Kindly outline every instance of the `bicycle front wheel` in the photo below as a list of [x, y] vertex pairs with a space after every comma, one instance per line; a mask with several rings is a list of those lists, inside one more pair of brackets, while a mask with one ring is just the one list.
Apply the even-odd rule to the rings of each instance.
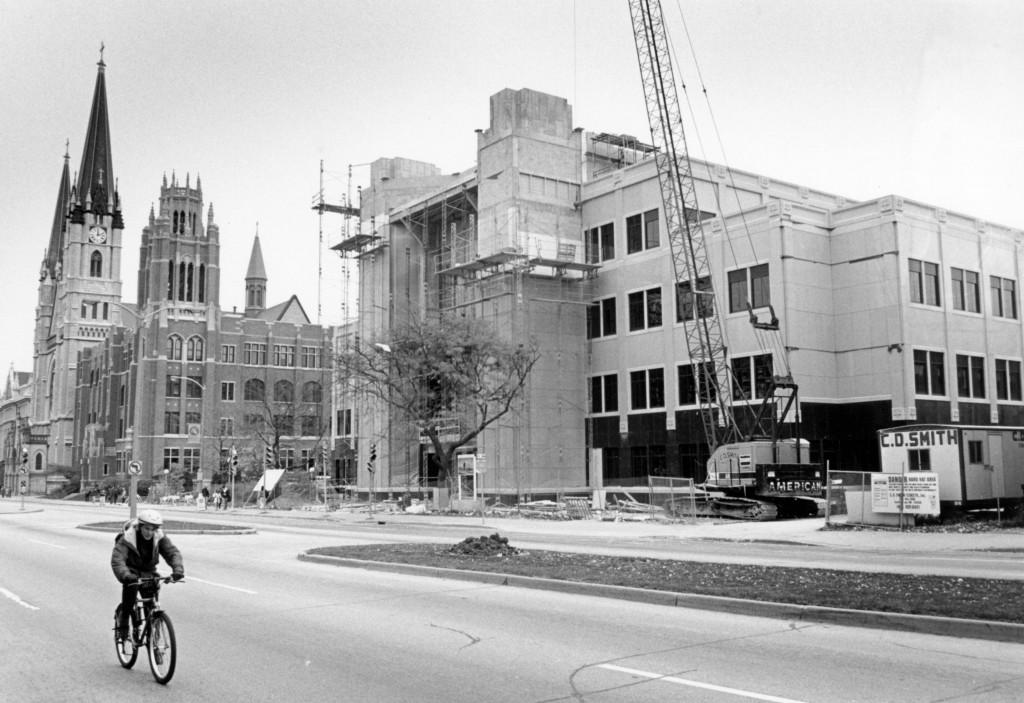
[[155, 679], [158, 683], [167, 684], [173, 676], [176, 663], [176, 641], [173, 626], [169, 617], [166, 613], [160, 612], [153, 614], [149, 627], [148, 649], [150, 668]]
[[130, 632], [130, 624], [127, 638], [122, 639], [118, 637], [117, 626], [121, 609], [120, 604], [115, 611], [114, 622], [114, 640], [115, 648], [119, 662], [124, 668], [129, 669], [133, 667], [138, 655], [138, 651]]

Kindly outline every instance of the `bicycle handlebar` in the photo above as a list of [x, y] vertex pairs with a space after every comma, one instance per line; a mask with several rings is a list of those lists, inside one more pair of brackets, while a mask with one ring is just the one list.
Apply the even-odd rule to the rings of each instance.
[[127, 583], [124, 585], [131, 586], [140, 586], [145, 584], [160, 583], [174, 583], [181, 582], [173, 580], [173, 575], [162, 576], [158, 575], [150, 577], [141, 577], [136, 581]]

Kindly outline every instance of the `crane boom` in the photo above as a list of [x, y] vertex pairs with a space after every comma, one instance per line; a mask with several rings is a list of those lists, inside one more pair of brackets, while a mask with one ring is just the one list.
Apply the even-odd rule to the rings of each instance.
[[629, 0], [634, 36], [656, 162], [675, 279], [678, 309], [685, 311], [683, 323], [692, 368], [694, 373], [704, 432], [711, 451], [738, 438], [737, 424], [733, 415], [725, 344], [718, 310], [715, 305], [711, 270], [685, 135], [660, 0]]

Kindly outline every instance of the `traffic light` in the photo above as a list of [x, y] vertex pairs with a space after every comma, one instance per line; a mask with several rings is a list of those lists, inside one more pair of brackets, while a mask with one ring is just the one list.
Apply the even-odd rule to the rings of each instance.
[[238, 470], [238, 456], [236, 448], [233, 445], [231, 449], [230, 464], [230, 471], [231, 475], [236, 475]]
[[21, 452], [21, 464], [27, 464], [29, 457], [29, 451], [26, 447], [22, 447]]
[[369, 456], [367, 464], [367, 469], [370, 473], [374, 473], [375, 469], [375, 462], [377, 458], [377, 446], [374, 442], [370, 447]]
[[265, 448], [265, 459], [264, 461], [266, 468], [273, 468], [275, 465], [275, 461], [274, 450], [272, 445], [267, 445]]
[[328, 461], [328, 452], [326, 446], [320, 446], [320, 460], [321, 466], [326, 468]]

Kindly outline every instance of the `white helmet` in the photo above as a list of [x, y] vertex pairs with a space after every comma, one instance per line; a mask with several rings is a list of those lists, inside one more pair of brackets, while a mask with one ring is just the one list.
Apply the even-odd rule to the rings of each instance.
[[137, 518], [139, 523], [149, 525], [155, 527], [160, 527], [163, 523], [162, 516], [156, 510], [150, 509], [146, 509], [139, 512]]

